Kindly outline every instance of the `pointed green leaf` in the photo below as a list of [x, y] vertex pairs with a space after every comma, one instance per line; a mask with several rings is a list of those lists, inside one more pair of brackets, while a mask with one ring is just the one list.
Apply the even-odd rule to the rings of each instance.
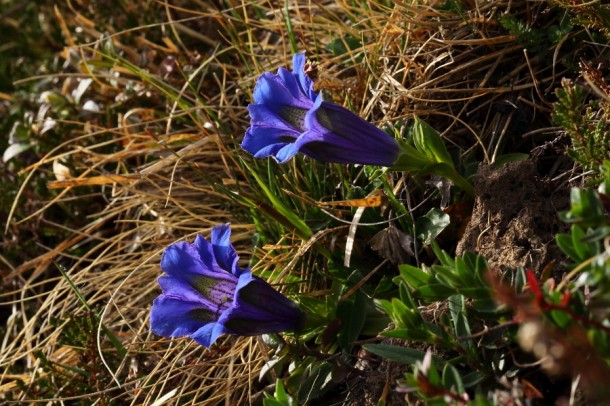
[[[385, 359], [403, 364], [413, 365], [418, 361], [422, 361], [425, 355], [424, 351], [414, 349], [406, 347], [394, 345], [380, 344], [364, 344], [363, 348], [368, 351]], [[444, 361], [438, 357], [434, 356], [437, 360], [437, 362], [441, 363]]]
[[243, 162], [244, 166], [248, 169], [273, 206], [273, 208], [290, 222], [302, 239], [309, 239], [312, 234], [311, 230], [303, 220], [281, 202], [278, 198], [267, 186], [262, 180], [258, 173], [251, 168], [246, 162]]
[[453, 162], [450, 155], [447, 150], [445, 145], [438, 132], [424, 121], [417, 117], [415, 117], [413, 128], [413, 141], [415, 146], [419, 151], [423, 152], [437, 163], [445, 163], [453, 167]]

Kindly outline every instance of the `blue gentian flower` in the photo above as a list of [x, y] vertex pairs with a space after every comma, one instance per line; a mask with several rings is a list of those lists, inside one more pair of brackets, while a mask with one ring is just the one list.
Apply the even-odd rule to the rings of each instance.
[[238, 265], [238, 256], [229, 239], [230, 231], [229, 225], [220, 225], [213, 229], [211, 235], [211, 243], [201, 236], [197, 236], [194, 243], [180, 242], [171, 245], [165, 249], [161, 262], [161, 269], [168, 275], [158, 278], [163, 293], [154, 300], [150, 316], [152, 332], [160, 336], [171, 337], [189, 336], [202, 345], [210, 347], [220, 335], [225, 333], [235, 335], [248, 336], [292, 330], [298, 328], [303, 314], [294, 303], [273, 288], [262, 279], [252, 275], [249, 269], [241, 269]]
[[313, 82], [304, 71], [306, 60], [304, 52], [293, 55], [293, 72], [280, 68], [277, 75], [267, 72], [259, 77], [254, 90], [254, 104], [248, 105], [251, 121], [241, 147], [258, 158], [271, 156], [281, 163], [286, 162], [299, 152], [321, 161], [346, 164], [367, 164], [391, 167], [396, 161], [400, 151], [399, 145], [393, 137], [343, 107], [323, 100], [322, 95], [314, 90]]

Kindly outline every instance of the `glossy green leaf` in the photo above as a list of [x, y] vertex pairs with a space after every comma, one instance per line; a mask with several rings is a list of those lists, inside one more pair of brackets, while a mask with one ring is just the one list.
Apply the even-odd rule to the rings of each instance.
[[583, 229], [575, 225], [571, 228], [572, 234], [572, 246], [576, 253], [578, 257], [581, 261], [585, 260], [593, 255], [593, 253], [588, 245], [582, 241], [585, 236], [585, 233]]
[[417, 219], [415, 223], [416, 233], [417, 237], [426, 245], [430, 245], [435, 238], [450, 224], [450, 218], [448, 214], [436, 208], [431, 208], [426, 215]]
[[571, 324], [572, 320], [570, 316], [566, 313], [562, 311], [558, 310], [551, 310], [551, 311], [547, 313], [549, 314], [552, 320], [561, 328], [566, 328]]
[[571, 209], [568, 211], [560, 213], [560, 216], [563, 221], [569, 223], [577, 223], [583, 227], [594, 227], [604, 224], [605, 220], [604, 210], [596, 191], [587, 189], [576, 188], [572, 188], [570, 193]]
[[432, 283], [425, 286], [420, 287], [414, 291], [414, 296], [431, 301], [445, 300], [451, 295], [457, 293], [456, 290], [439, 283]]
[[409, 265], [405, 264], [399, 266], [399, 271], [402, 277], [407, 283], [411, 288], [417, 288], [426, 285], [431, 280], [431, 275], [420, 269], [416, 267]]
[[424, 121], [417, 117], [415, 117], [413, 127], [413, 141], [416, 148], [430, 158], [436, 163], [444, 163], [453, 166], [453, 161], [442, 139], [437, 131]]
[[295, 406], [296, 404], [295, 400], [286, 392], [283, 384], [281, 380], [277, 380], [274, 395], [272, 396], [265, 392], [266, 399], [263, 400], [263, 406]]
[[571, 259], [575, 261], [579, 259], [578, 252], [574, 248], [571, 235], [565, 234], [558, 234], [555, 236], [555, 240], [559, 248]]

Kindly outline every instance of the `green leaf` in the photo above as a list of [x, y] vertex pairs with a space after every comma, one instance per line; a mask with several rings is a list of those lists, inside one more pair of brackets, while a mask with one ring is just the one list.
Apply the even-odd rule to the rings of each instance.
[[414, 310], [417, 309], [417, 305], [412, 296], [405, 283], [400, 283], [399, 286], [399, 297], [402, 302], [409, 308]]
[[[327, 48], [334, 56], [338, 57], [342, 56], [344, 61], [350, 60], [349, 55], [354, 51], [362, 48], [362, 44], [361, 41], [354, 37], [347, 34], [346, 36], [332, 40], [328, 43]], [[360, 53], [354, 60], [356, 63], [360, 63], [363, 57]]]
[[461, 377], [461, 378], [464, 388], [470, 388], [480, 383], [486, 379], [486, 376], [482, 373], [478, 371], [473, 371]]
[[[452, 323], [456, 338], [471, 336], [471, 329], [466, 314], [464, 295], [454, 295], [449, 298], [449, 306]], [[462, 347], [471, 350], [475, 350], [475, 344], [472, 338], [464, 339], [459, 341]], [[477, 356], [475, 351], [471, 351], [471, 355]]]
[[436, 162], [432, 158], [428, 157], [425, 153], [420, 151], [407, 143], [399, 140], [398, 142], [400, 147], [400, 155], [391, 170], [397, 171], [420, 172], [431, 165], [432, 165]]
[[561, 328], [566, 328], [571, 324], [572, 320], [565, 312], [558, 310], [552, 310], [547, 314], [550, 314], [550, 316], [557, 325]]
[[610, 338], [608, 334], [604, 331], [595, 329], [588, 330], [588, 336], [592, 346], [596, 349], [599, 354], [610, 354]]
[[433, 283], [423, 286], [413, 292], [414, 296], [431, 301], [445, 300], [446, 299], [453, 294], [457, 293], [456, 290], [443, 284], [437, 283]]
[[450, 216], [446, 213], [436, 208], [431, 208], [425, 216], [417, 219], [415, 223], [416, 233], [417, 237], [426, 245], [430, 245], [435, 238], [450, 224]]
[[606, 237], [610, 235], [610, 226], [602, 226], [597, 228], [596, 228], [587, 233], [587, 235], [581, 239], [582, 242], [587, 244], [594, 243], [601, 241]]
[[399, 265], [399, 271], [402, 277], [411, 288], [417, 288], [428, 284], [431, 279], [431, 275], [420, 269], [413, 266], [407, 264]]
[[292, 406], [294, 403], [294, 399], [286, 393], [283, 384], [281, 380], [277, 380], [276, 384], [275, 397], [276, 399], [280, 401], [284, 404], [288, 406]]
[[348, 298], [337, 305], [336, 314], [338, 318], [342, 321], [341, 329], [338, 335], [339, 344], [344, 349], [349, 350], [353, 341], [357, 340], [361, 332], [365, 322], [366, 316], [366, 309], [367, 305], [366, 300], [366, 296], [362, 293], [357, 291]]
[[410, 334], [410, 329], [398, 328], [398, 329], [385, 331], [380, 334], [381, 335], [385, 337], [397, 338], [407, 340]]
[[430, 158], [436, 163], [445, 163], [453, 167], [453, 161], [445, 145], [438, 132], [424, 121], [415, 116], [413, 128], [413, 141], [416, 148]]
[[266, 185], [256, 171], [254, 171], [244, 160], [243, 164], [250, 172], [250, 173], [255, 179], [259, 186], [272, 204], [274, 209], [289, 221], [293, 226], [301, 238], [306, 240], [310, 238], [312, 234], [311, 229], [305, 224], [303, 220], [281, 202], [278, 198]]
[[269, 393], [265, 393], [263, 394], [267, 397], [263, 400], [263, 406], [286, 406], [284, 403], [275, 399], [271, 398], [272, 395], [268, 394]]
[[393, 311], [393, 315], [390, 315], [397, 324], [397, 327], [417, 328], [418, 323], [421, 321], [421, 317], [416, 309], [411, 309], [403, 302], [397, 298], [393, 298], [391, 301]]
[[437, 162], [436, 157], [432, 154], [429, 156], [424, 152], [417, 149], [405, 142], [399, 141], [400, 149], [400, 153], [395, 163], [389, 170], [392, 171], [400, 171], [413, 172], [414, 174], [423, 175], [435, 174], [444, 177], [448, 179], [471, 196], [474, 196], [474, 188], [471, 183], [462, 177], [455, 168], [452, 162]]
[[376, 307], [374, 304], [367, 308], [365, 321], [362, 327], [360, 334], [364, 336], [375, 336], [387, 328], [391, 321], [391, 319], [387, 313], [377, 306]]
[[455, 261], [451, 256], [441, 249], [441, 247], [435, 242], [432, 243], [432, 248], [435, 255], [439, 261], [443, 266], [451, 267], [455, 266]]
[[312, 369], [315, 362], [316, 362], [316, 357], [310, 356], [304, 359], [300, 362], [295, 364], [295, 368], [291, 371], [290, 376], [285, 379], [284, 385], [288, 388], [289, 392], [293, 393], [297, 393], [302, 386], [302, 383], [310, 370]]
[[475, 394], [475, 398], [468, 404], [471, 406], [495, 406], [497, 403], [492, 402], [490, 399], [488, 399], [486, 394], [478, 392]]
[[440, 282], [451, 288], [457, 289], [462, 286], [460, 278], [456, 271], [456, 268], [452, 268], [439, 266], [435, 266], [433, 269], [435, 273], [435, 278]]
[[558, 246], [561, 250], [563, 252], [572, 260], [577, 261], [580, 259], [578, 253], [574, 248], [572, 241], [572, 236], [567, 234], [558, 234], [555, 236], [555, 240]]
[[282, 381], [278, 379], [276, 382], [276, 386], [275, 391], [273, 396], [265, 392], [265, 397], [266, 397], [263, 401], [263, 406], [295, 406], [296, 404], [295, 399], [286, 392]]
[[447, 363], [444, 367], [442, 373], [442, 381], [444, 388], [452, 392], [456, 392], [460, 395], [464, 393], [464, 385], [462, 381], [461, 377], [456, 368], [451, 365]]
[[572, 246], [576, 252], [578, 257], [581, 261], [587, 259], [593, 255], [588, 244], [582, 242], [582, 240], [585, 236], [585, 233], [583, 229], [575, 225], [571, 228], [572, 234]]
[[600, 167], [600, 171], [604, 176], [603, 180], [602, 181], [598, 187], [598, 192], [601, 194], [610, 195], [610, 161], [608, 160], [604, 160], [602, 165]]
[[512, 162], [519, 162], [527, 160], [529, 158], [529, 154], [523, 153], [511, 153], [502, 155], [496, 157], [493, 163], [497, 167], [501, 167], [506, 164]]
[[[425, 355], [425, 351], [416, 350], [411, 348], [393, 345], [381, 344], [364, 344], [363, 348], [368, 351], [385, 359], [403, 364], [413, 365], [418, 361], [422, 361]], [[434, 355], [433, 356], [437, 361], [437, 363], [442, 363], [445, 361]]]
[[[477, 299], [473, 302], [473, 306], [476, 311], [486, 313], [496, 313], [501, 310], [501, 305], [497, 304], [496, 300], [491, 298], [477, 298], [477, 296], [473, 296]], [[487, 291], [488, 296], [491, 296], [490, 292]], [[465, 296], [470, 297], [470, 295], [464, 294]]]
[[405, 340], [409, 340], [419, 342], [431, 343], [435, 343], [436, 339], [436, 334], [430, 330], [435, 326], [433, 325], [422, 324], [416, 328], [415, 327], [405, 328], [400, 328], [393, 330], [384, 331], [379, 335], [386, 337], [399, 338]]
[[[485, 277], [485, 275], [488, 269], [488, 265], [487, 260], [483, 257], [479, 255], [471, 254], [474, 255], [475, 257], [475, 264], [474, 266], [476, 279], [479, 285], [484, 286], [488, 286], [488, 282]], [[472, 253], [468, 253], [466, 254], [470, 254]]]
[[583, 227], [594, 227], [606, 224], [605, 223], [605, 216], [603, 207], [598, 196], [597, 192], [593, 190], [576, 188], [575, 187], [571, 189], [570, 197], [571, 201], [571, 208], [569, 211], [560, 213], [560, 216], [563, 221], [569, 223], [577, 223]]
[[314, 365], [308, 377], [304, 380], [302, 382], [297, 392], [298, 404], [304, 404], [315, 399], [320, 397], [334, 386], [332, 379], [333, 366], [325, 361]]
[[474, 286], [478, 285], [478, 281], [475, 274], [475, 265], [473, 261], [475, 259], [468, 255], [466, 255], [471, 253], [465, 253], [465, 255], [461, 257], [456, 258], [456, 264], [455, 268], [456, 274], [459, 277], [461, 286]]
[[474, 299], [479, 299], [483, 300], [487, 299], [491, 297], [491, 291], [489, 287], [461, 287], [458, 291], [466, 297]]

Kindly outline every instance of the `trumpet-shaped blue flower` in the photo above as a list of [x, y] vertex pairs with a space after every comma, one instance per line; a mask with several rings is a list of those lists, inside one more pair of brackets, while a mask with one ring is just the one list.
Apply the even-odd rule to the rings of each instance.
[[399, 156], [400, 148], [395, 139], [373, 125], [343, 107], [323, 100], [322, 95], [315, 92], [312, 80], [304, 72], [306, 59], [304, 53], [293, 55], [293, 72], [280, 68], [277, 75], [267, 72], [259, 77], [254, 90], [254, 104], [248, 105], [251, 121], [241, 147], [258, 158], [272, 156], [282, 164], [299, 152], [324, 162], [366, 164], [385, 166], [392, 166]]
[[171, 245], [164, 251], [160, 266], [167, 275], [160, 277], [158, 281], [162, 289], [163, 293], [154, 300], [150, 315], [151, 329], [155, 334], [166, 337], [189, 336], [202, 345], [209, 347], [223, 333], [248, 336], [292, 330], [298, 327], [303, 314], [294, 303], [271, 287], [267, 282], [251, 274], [250, 269], [241, 269], [238, 265], [238, 256], [230, 241], [230, 229], [228, 225], [219, 225], [212, 230], [210, 243], [201, 236], [197, 236], [194, 243], [180, 242]]

